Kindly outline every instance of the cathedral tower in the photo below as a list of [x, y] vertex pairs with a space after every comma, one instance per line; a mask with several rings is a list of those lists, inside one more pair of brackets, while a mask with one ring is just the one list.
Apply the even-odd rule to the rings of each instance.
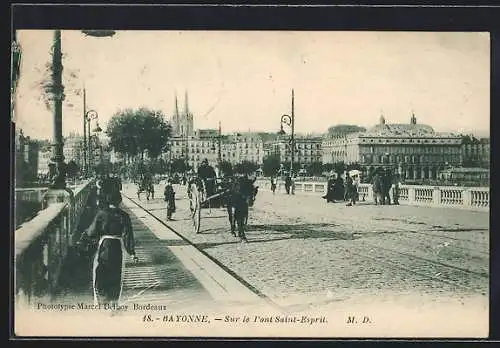
[[194, 136], [194, 123], [193, 114], [189, 110], [189, 106], [188, 93], [186, 90], [185, 95], [184, 106], [184, 110], [180, 114], [179, 110], [177, 94], [175, 96], [175, 107], [174, 114], [172, 118], [172, 127], [174, 135], [183, 137], [190, 136]]

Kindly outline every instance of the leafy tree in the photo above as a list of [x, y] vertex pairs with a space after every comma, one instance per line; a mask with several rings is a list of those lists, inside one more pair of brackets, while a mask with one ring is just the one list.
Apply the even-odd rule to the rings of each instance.
[[263, 163], [262, 170], [263, 168], [263, 173], [265, 176], [269, 176], [276, 175], [278, 171], [280, 168], [280, 160], [279, 156], [273, 155], [264, 158]]
[[348, 169], [343, 161], [341, 161], [339, 162], [334, 163], [334, 171], [337, 173], [342, 173]]
[[227, 176], [231, 176], [233, 173], [233, 167], [231, 163], [227, 161], [222, 161], [220, 164], [220, 170], [223, 174], [223, 175]]
[[190, 169], [188, 164], [185, 159], [181, 158], [176, 158], [178, 159], [174, 159], [171, 163], [171, 172], [173, 173], [177, 172], [178, 173], [182, 173]]
[[257, 164], [249, 161], [241, 161], [243, 162], [237, 164], [234, 166], [234, 170], [236, 173], [249, 174], [255, 172], [259, 167]]
[[146, 152], [149, 158], [157, 158], [160, 154], [168, 149], [168, 141], [171, 135], [171, 126], [165, 121], [162, 112], [155, 111], [145, 108], [141, 108], [137, 110], [127, 109], [119, 111], [113, 115], [108, 125], [106, 132], [110, 139], [110, 145], [116, 152], [134, 157], [140, 155], [143, 160]]
[[324, 163], [322, 166], [322, 171], [325, 172], [331, 172], [333, 169], [334, 171], [335, 165], [332, 163]]
[[310, 164], [307, 169], [308, 173], [313, 176], [318, 176], [322, 174], [323, 170], [323, 166], [322, 162], [318, 161], [315, 161]]

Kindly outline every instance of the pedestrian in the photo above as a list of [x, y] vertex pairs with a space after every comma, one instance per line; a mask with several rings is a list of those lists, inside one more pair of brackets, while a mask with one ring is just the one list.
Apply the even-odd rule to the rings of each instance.
[[271, 176], [271, 190], [273, 193], [274, 196], [276, 188], [277, 185], [275, 176], [273, 176], [275, 175]]
[[384, 198], [384, 204], [390, 205], [391, 204], [391, 200], [390, 193], [393, 182], [392, 172], [388, 167], [385, 171], [383, 178], [383, 182], [384, 192], [383, 190]]
[[94, 255], [92, 271], [93, 282], [94, 304], [97, 305], [104, 304], [117, 305], [120, 298], [123, 284], [124, 268], [125, 263], [123, 259], [123, 248], [132, 257], [134, 262], [139, 262], [135, 252], [135, 241], [130, 216], [118, 207], [120, 199], [114, 194], [108, 192], [103, 195], [103, 203], [93, 221], [89, 227], [82, 235], [78, 245], [87, 245], [91, 242], [97, 247]]
[[354, 205], [358, 200], [359, 202], [359, 192], [360, 178], [360, 174], [357, 174], [353, 176], [353, 191], [352, 196], [353, 194], [353, 198], [352, 200]]
[[400, 176], [401, 175], [397, 174], [394, 176], [393, 183], [393, 201], [394, 205], [399, 205], [400, 184]]
[[167, 220], [172, 220], [172, 214], [176, 211], [175, 200], [175, 192], [173, 188], [172, 181], [170, 178], [168, 178], [165, 186], [164, 193], [164, 200], [167, 204]]
[[285, 180], [285, 186], [286, 194], [289, 195], [290, 193], [290, 189], [292, 185], [292, 180], [290, 176], [291, 175], [288, 175]]
[[336, 200], [342, 201], [344, 198], [344, 184], [343, 179], [340, 174], [337, 174], [337, 177], [335, 181], [334, 190], [334, 196]]
[[380, 174], [380, 171], [377, 169], [374, 176], [373, 175], [372, 183], [372, 187], [375, 205], [382, 205], [384, 204], [383, 199], [383, 195], [382, 190], [383, 192], [382, 178]]
[[335, 180], [333, 175], [331, 175], [328, 180], [327, 183], [327, 191], [326, 195], [322, 196], [322, 198], [326, 199], [327, 203], [331, 202], [335, 203]]
[[354, 203], [354, 189], [353, 180], [349, 174], [350, 173], [346, 173], [346, 178], [345, 183], [346, 187], [345, 194], [345, 199], [347, 202], [346, 206], [352, 206]]

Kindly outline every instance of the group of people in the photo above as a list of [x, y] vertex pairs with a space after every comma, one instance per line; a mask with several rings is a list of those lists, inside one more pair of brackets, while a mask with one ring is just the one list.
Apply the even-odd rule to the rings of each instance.
[[321, 198], [326, 199], [327, 203], [339, 201], [343, 201], [346, 202], [346, 206], [350, 206], [355, 205], [358, 200], [359, 202], [359, 195], [358, 190], [360, 182], [359, 175], [350, 175], [350, 173], [345, 173], [345, 180], [339, 175], [335, 176], [331, 175], [327, 182], [327, 193]]
[[[372, 180], [373, 193], [374, 197], [374, 201], [376, 205], [399, 205], [400, 178], [399, 174], [393, 174], [390, 169], [383, 170], [383, 169], [376, 170]], [[392, 204], [391, 201], [391, 188], [392, 190]]]
[[[291, 176], [289, 175], [285, 177], [285, 183], [284, 181], [285, 186], [285, 190], [287, 195], [291, 195], [290, 194], [294, 195], [295, 189], [295, 183]], [[272, 191], [274, 195], [277, 187], [277, 177], [275, 176], [271, 176], [271, 191]]]
[[[375, 171], [371, 181], [373, 191], [374, 201], [375, 205], [399, 205], [400, 178], [399, 174], [393, 174], [392, 170], [379, 168]], [[333, 175], [328, 179], [327, 186], [327, 193], [322, 198], [326, 199], [328, 202], [345, 201], [347, 206], [353, 206], [359, 199], [359, 188], [360, 180], [359, 175], [351, 175], [347, 172], [344, 179], [339, 175], [335, 177]]]

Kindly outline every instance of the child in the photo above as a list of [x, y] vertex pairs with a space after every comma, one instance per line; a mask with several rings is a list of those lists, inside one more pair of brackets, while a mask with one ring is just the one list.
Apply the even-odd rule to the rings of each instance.
[[172, 180], [168, 177], [167, 182], [164, 191], [164, 201], [167, 202], [167, 220], [172, 220], [172, 215], [175, 211], [176, 210], [175, 203], [175, 192], [172, 185]]

